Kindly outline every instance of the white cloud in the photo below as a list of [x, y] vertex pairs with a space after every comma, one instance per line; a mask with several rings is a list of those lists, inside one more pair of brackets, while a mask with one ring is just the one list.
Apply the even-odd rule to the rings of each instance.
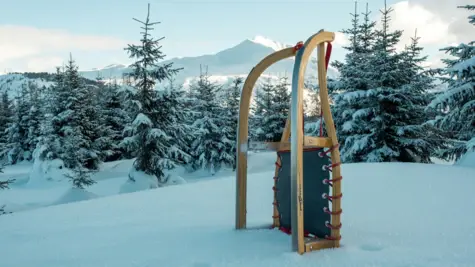
[[[12, 25], [0, 25], [0, 69], [13, 67], [23, 70], [32, 71], [51, 70], [55, 65], [49, 67], [47, 63], [55, 64], [59, 62], [58, 58], [63, 58], [67, 53], [72, 52], [90, 51], [95, 52], [102, 51], [121, 50], [126, 46], [127, 41], [116, 38], [104, 36], [86, 35], [73, 34], [63, 30], [53, 29], [41, 29], [32, 27]], [[47, 69], [41, 69], [43, 65]]]
[[[452, 43], [456, 43], [472, 41], [475, 34], [475, 27], [469, 23], [467, 17], [474, 13], [457, 7], [468, 4], [466, 0], [404, 0], [393, 5], [394, 11], [392, 18], [391, 25], [392, 29], [397, 29], [404, 30], [402, 41], [407, 43], [414, 34], [416, 27], [419, 38], [421, 36], [420, 43], [423, 45], [435, 45], [443, 47]], [[378, 17], [378, 24], [380, 23]]]
[[349, 41], [345, 34], [341, 32], [335, 32], [335, 36], [334, 43], [337, 45], [341, 46], [345, 46], [349, 44]]
[[403, 1], [393, 5], [394, 13], [392, 17], [391, 26], [392, 29], [404, 30], [401, 40], [402, 49], [404, 47], [403, 43], [407, 45], [410, 41], [410, 38], [414, 36], [416, 28], [417, 30], [417, 34], [420, 38], [420, 45], [428, 45], [433, 44], [442, 45], [447, 43], [457, 41], [457, 36], [449, 31], [450, 22], [444, 21], [440, 16], [427, 9], [422, 4], [412, 4], [408, 1]]
[[40, 72], [54, 68], [56, 66], [61, 66], [64, 61], [65, 61], [63, 58], [59, 57], [52, 56], [50, 57], [37, 57], [31, 58], [26, 62], [27, 68], [29, 71], [34, 72]]
[[[403, 30], [403, 34], [400, 42], [396, 48], [400, 50], [409, 44], [417, 28], [417, 36], [420, 37], [419, 44], [425, 47], [436, 49], [459, 43], [472, 41], [475, 34], [475, 28], [469, 23], [467, 18], [471, 13], [464, 9], [457, 8], [457, 6], [466, 5], [466, 0], [406, 0], [395, 3], [393, 6], [394, 11], [391, 16], [390, 27], [391, 30]], [[429, 57], [427, 64], [433, 67], [439, 67], [443, 66], [441, 59], [448, 57], [442, 52], [437, 52]], [[380, 20], [381, 16], [378, 11], [377, 23], [377, 27], [381, 26]]]

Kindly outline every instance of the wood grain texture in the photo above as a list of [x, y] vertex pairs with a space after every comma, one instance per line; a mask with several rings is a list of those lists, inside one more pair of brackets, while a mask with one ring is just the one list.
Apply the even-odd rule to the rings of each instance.
[[246, 224], [247, 191], [247, 157], [248, 127], [249, 111], [252, 93], [256, 82], [263, 72], [271, 65], [281, 60], [294, 56], [295, 52], [294, 48], [287, 48], [276, 52], [266, 57], [253, 68], [246, 79], [242, 89], [239, 112], [237, 144], [237, 149], [236, 190], [236, 214], [235, 229], [246, 229]]
[[[291, 203], [291, 211], [292, 217], [291, 221], [292, 235], [292, 250], [302, 254], [305, 252], [304, 227], [303, 208], [304, 208], [303, 197], [303, 127], [303, 98], [304, 76], [312, 52], [318, 47], [323, 46], [325, 42], [332, 42], [335, 36], [334, 33], [321, 31], [310, 37], [296, 55], [292, 81], [291, 130]], [[326, 77], [325, 58], [321, 58], [319, 53], [318, 72], [320, 91], [327, 91], [326, 84]], [[328, 93], [326, 98], [321, 98], [322, 106], [329, 106]], [[328, 116], [328, 110], [322, 109], [325, 120]]]
[[[318, 76], [320, 92], [321, 106], [328, 136], [331, 140], [333, 146], [338, 146], [338, 141], [336, 131], [330, 107], [327, 87], [326, 74], [327, 73], [319, 71]], [[321, 43], [318, 47], [318, 69], [325, 69], [325, 44]], [[337, 147], [331, 151], [331, 159], [332, 163], [337, 163], [341, 162], [340, 153], [338, 147]], [[337, 196], [341, 194], [341, 180], [334, 183], [332, 189], [332, 195]], [[341, 208], [341, 198], [332, 199], [332, 211], [339, 211]], [[332, 169], [332, 180], [341, 176], [341, 166], [337, 166]], [[335, 226], [340, 225], [340, 214], [331, 216], [331, 224]], [[335, 239], [339, 239], [340, 235], [340, 229], [331, 229], [331, 237]], [[340, 247], [340, 242], [339, 240], [334, 240], [334, 247]]]

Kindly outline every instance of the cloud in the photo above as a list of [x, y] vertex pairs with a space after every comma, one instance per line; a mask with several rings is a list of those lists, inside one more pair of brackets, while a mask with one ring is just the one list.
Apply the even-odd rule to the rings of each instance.
[[45, 70], [51, 70], [55, 65], [47, 67], [47, 63], [57, 63], [59, 58], [64, 57], [69, 52], [85, 52], [89, 51], [94, 52], [117, 50], [121, 50], [126, 46], [127, 41], [116, 38], [104, 36], [74, 34], [63, 30], [53, 29], [41, 29], [27, 26], [7, 25], [0, 25], [0, 68], [12, 68], [31, 71], [40, 71], [43, 65], [46, 69]]
[[341, 46], [345, 46], [349, 44], [349, 41], [345, 34], [341, 32], [335, 32], [335, 36], [334, 43], [337, 45]]
[[26, 62], [27, 68], [29, 71], [34, 72], [41, 72], [55, 67], [56, 66], [61, 66], [64, 61], [65, 61], [64, 58], [52, 56], [50, 57], [37, 57], [31, 58]]
[[[420, 37], [419, 44], [424, 47], [436, 50], [451, 45], [472, 41], [475, 34], [475, 27], [469, 23], [467, 17], [474, 13], [457, 7], [467, 4], [466, 0], [404, 0], [391, 5], [394, 11], [391, 15], [390, 30], [403, 30], [401, 41], [396, 48], [401, 51], [405, 46], [409, 44], [417, 28], [417, 36]], [[441, 59], [448, 57], [444, 53], [439, 51], [430, 55], [427, 64], [433, 67], [439, 67], [443, 66]], [[377, 27], [381, 27], [381, 14], [377, 10]]]
[[[411, 38], [414, 34], [416, 29], [419, 37], [421, 37], [420, 42], [421, 45], [435, 45], [442, 47], [454, 43], [467, 42], [472, 40], [475, 33], [475, 29], [472, 25], [468, 23], [467, 17], [470, 13], [463, 9], [457, 8], [457, 6], [466, 4], [466, 0], [408, 0], [401, 1], [393, 5], [394, 13], [392, 14], [391, 27], [393, 29], [404, 30], [402, 38], [402, 43], [409, 43]], [[378, 16], [378, 25], [380, 25], [379, 18]]]
[[457, 36], [449, 31], [450, 23], [443, 20], [440, 16], [426, 8], [420, 4], [412, 4], [408, 1], [403, 1], [393, 5], [394, 11], [391, 22], [391, 28], [396, 29], [403, 30], [402, 40], [401, 44], [403, 43], [407, 44], [410, 42], [410, 38], [414, 36], [416, 28], [417, 30], [417, 35], [421, 37], [420, 42], [421, 45], [428, 45], [430, 44], [443, 45], [447, 43], [457, 41]]

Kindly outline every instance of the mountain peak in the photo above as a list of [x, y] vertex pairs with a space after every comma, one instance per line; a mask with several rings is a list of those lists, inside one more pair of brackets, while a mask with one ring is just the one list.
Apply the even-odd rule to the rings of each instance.
[[286, 45], [276, 41], [270, 39], [266, 37], [260, 35], [256, 35], [253, 39], [249, 39], [251, 42], [265, 46], [277, 51], [291, 46], [287, 45]]

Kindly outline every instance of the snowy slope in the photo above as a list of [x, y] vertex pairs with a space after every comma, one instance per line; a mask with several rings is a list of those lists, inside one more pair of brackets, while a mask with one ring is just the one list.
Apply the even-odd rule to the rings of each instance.
[[[13, 98], [18, 95], [21, 90], [23, 86], [28, 86], [28, 84], [33, 84], [40, 88], [48, 88], [54, 84], [54, 74], [50, 73], [43, 73], [45, 72], [35, 73], [30, 72], [28, 73], [9, 73], [0, 75], [0, 93], [7, 91], [10, 98]], [[94, 86], [99, 84], [95, 80], [83, 79], [86, 84]]]
[[458, 166], [471, 167], [475, 168], [475, 151], [469, 151], [459, 159], [459, 160], [454, 164]]
[[[342, 248], [313, 252], [301, 256], [290, 252], [290, 237], [276, 230], [258, 230], [234, 231], [235, 181], [233, 176], [135, 193], [107, 197], [70, 204], [60, 205], [7, 215], [0, 217], [0, 227], [1, 267], [52, 267], [107, 266], [122, 267], [141, 266], [238, 267], [287, 266], [297, 267], [330, 266], [344, 267], [355, 266], [441, 266], [472, 266], [475, 261], [475, 228], [473, 223], [475, 214], [470, 208], [475, 206], [475, 198], [472, 192], [475, 185], [475, 169], [454, 166], [392, 163], [394, 164], [343, 164], [344, 184]], [[248, 222], [248, 226], [262, 226], [270, 223], [272, 212], [273, 153], [250, 154]], [[115, 188], [101, 180], [103, 187]]]
[[41, 88], [42, 87], [49, 87], [54, 83], [42, 77], [34, 78], [29, 78], [22, 74], [5, 74], [0, 76], [0, 93], [7, 91], [11, 98], [17, 96], [23, 86], [27, 86], [29, 82], [36, 85]]
[[[275, 51], [292, 46], [277, 42], [261, 36], [257, 36], [252, 39], [247, 39], [232, 47], [223, 50], [215, 54], [206, 55], [191, 57], [174, 58], [163, 62], [164, 63], [173, 62], [175, 67], [183, 69], [176, 78], [178, 82], [183, 83], [188, 79], [199, 76], [200, 72], [200, 65], [208, 67], [208, 73], [211, 75], [233, 77], [237, 75], [247, 75], [256, 64], [265, 57]], [[106, 79], [113, 78], [121, 79], [124, 72], [129, 72], [131, 69], [121, 64], [114, 64], [101, 69], [87, 70], [79, 72], [85, 77], [91, 79], [95, 79], [99, 74]], [[265, 73], [276, 76], [283, 75], [291, 76], [293, 65], [293, 59], [287, 59], [273, 65]], [[316, 77], [316, 63], [309, 64], [307, 73]], [[328, 72], [330, 77], [335, 77], [337, 74], [337, 70], [331, 67]]]

